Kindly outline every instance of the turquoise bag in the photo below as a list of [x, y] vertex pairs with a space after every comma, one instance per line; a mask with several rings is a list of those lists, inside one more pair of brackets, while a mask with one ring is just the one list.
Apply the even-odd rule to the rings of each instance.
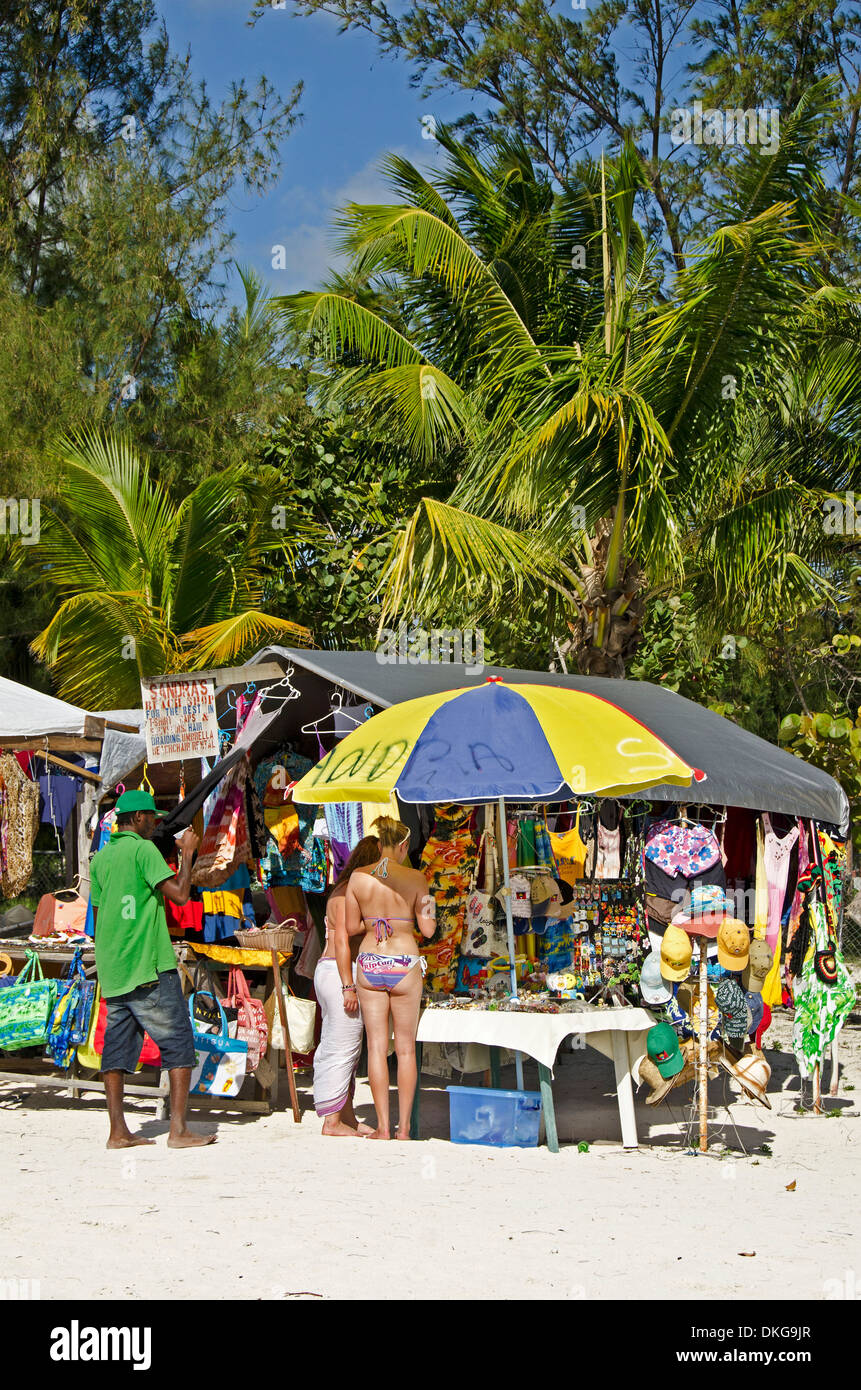
[[33, 951], [28, 951], [26, 963], [14, 985], [0, 992], [0, 1050], [11, 1051], [43, 1045], [47, 1042], [49, 1021], [57, 999], [57, 979], [45, 979], [38, 955]]

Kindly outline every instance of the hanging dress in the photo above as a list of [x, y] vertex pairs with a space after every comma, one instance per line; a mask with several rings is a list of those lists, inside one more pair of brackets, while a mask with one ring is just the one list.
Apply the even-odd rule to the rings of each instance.
[[460, 948], [466, 917], [466, 903], [470, 892], [478, 851], [477, 840], [469, 826], [472, 808], [453, 804], [436, 806], [436, 818], [432, 834], [422, 851], [421, 866], [435, 900], [437, 928], [432, 941], [421, 938], [417, 949], [427, 962], [426, 987], [431, 992], [451, 993], [455, 987]]
[[[820, 903], [811, 903], [808, 908], [812, 927], [810, 944], [803, 968], [800, 986], [796, 993], [793, 1033], [793, 1047], [802, 1077], [808, 1077], [823, 1059], [829, 1047], [854, 1007], [855, 992], [840, 950], [835, 947], [827, 923], [825, 906]], [[833, 985], [824, 984], [817, 973], [815, 966], [816, 952], [833, 948], [836, 966], [836, 979]]]
[[782, 840], [773, 830], [770, 818], [767, 812], [762, 817], [765, 829], [764, 848], [764, 862], [768, 885], [768, 912], [766, 928], [766, 942], [774, 953], [780, 934], [781, 920], [789, 872], [791, 852], [799, 836], [798, 825], [794, 826]]

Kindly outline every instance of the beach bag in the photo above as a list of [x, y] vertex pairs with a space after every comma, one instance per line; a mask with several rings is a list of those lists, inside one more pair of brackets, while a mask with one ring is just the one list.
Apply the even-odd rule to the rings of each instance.
[[[100, 1068], [104, 1042], [104, 1038], [107, 1019], [107, 1002], [103, 997], [99, 1003], [95, 1025], [92, 1035], [92, 1046], [96, 1056], [96, 1063], [84, 1063]], [[144, 1032], [140, 1056], [136, 1068], [136, 1072], [143, 1065], [159, 1066], [161, 1062], [160, 1050], [148, 1033]]]
[[99, 985], [96, 981], [93, 1003], [91, 1011], [89, 1026], [85, 1040], [77, 1049], [77, 1055], [78, 1063], [83, 1067], [96, 1070], [100, 1068], [101, 1058], [100, 1054], [96, 1052], [94, 1045], [95, 1033], [99, 1018], [101, 997]]
[[[496, 894], [499, 877], [499, 869], [495, 837], [491, 834], [481, 834], [475, 866], [465, 905], [465, 917], [461, 948], [463, 954], [476, 958], [488, 959], [497, 954], [501, 947], [496, 928], [497, 907]], [[477, 883], [484, 857], [485, 843], [488, 838], [491, 846], [493, 866], [493, 882], [485, 887], [490, 891], [479, 890]]]
[[88, 980], [85, 974], [80, 947], [75, 952], [66, 974], [58, 983], [56, 1002], [49, 1021], [47, 1051], [57, 1066], [64, 1069], [70, 1065], [75, 1049], [85, 1042], [89, 1031], [96, 990], [96, 980]]
[[[300, 998], [290, 992], [284, 996], [291, 1049], [294, 1053], [309, 1054], [314, 1047], [317, 1007], [316, 1001]], [[271, 1034], [272, 1046], [281, 1050], [286, 1050], [276, 992], [272, 991], [265, 1005], [266, 1016]]]
[[513, 918], [530, 919], [532, 914], [531, 889], [528, 877], [524, 874], [517, 873], [512, 875], [510, 879], [510, 898]]
[[261, 1000], [252, 998], [246, 978], [241, 969], [234, 967], [229, 971], [227, 993], [223, 1003], [224, 1008], [236, 1011], [235, 1022], [228, 1021], [229, 1036], [245, 1041], [248, 1047], [248, 1057], [247, 1070], [254, 1071], [257, 1067], [261, 1057], [267, 1050], [269, 1034], [269, 1029], [264, 1004]]
[[455, 988], [454, 993], [459, 994], [467, 993], [472, 989], [480, 989], [485, 987], [489, 978], [488, 966], [489, 962], [488, 958], [477, 958], [461, 955], [458, 961]]
[[28, 1047], [43, 1046], [47, 1041], [49, 1021], [56, 1002], [58, 983], [56, 979], [45, 979], [40, 960], [35, 952], [27, 951], [27, 960], [15, 984], [0, 991], [0, 1050], [13, 1051]]
[[238, 1095], [245, 1078], [248, 1060], [248, 1044], [243, 1040], [229, 1037], [227, 1019], [215, 996], [211, 996], [220, 1012], [220, 1028], [217, 1034], [202, 1032], [198, 1029], [195, 1019], [194, 1006], [195, 995], [191, 995], [188, 1002], [189, 1014], [193, 1030], [196, 1059], [191, 1078], [190, 1093], [232, 1097]]

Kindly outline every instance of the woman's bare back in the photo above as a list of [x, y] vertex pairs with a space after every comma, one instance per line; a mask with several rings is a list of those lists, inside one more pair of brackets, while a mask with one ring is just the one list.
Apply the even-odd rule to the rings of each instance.
[[351, 936], [364, 931], [361, 949], [374, 950], [381, 949], [395, 953], [414, 954], [416, 944], [415, 927], [427, 938], [435, 931], [434, 905], [424, 874], [385, 856], [377, 865], [357, 869], [351, 876], [347, 891], [347, 930]]

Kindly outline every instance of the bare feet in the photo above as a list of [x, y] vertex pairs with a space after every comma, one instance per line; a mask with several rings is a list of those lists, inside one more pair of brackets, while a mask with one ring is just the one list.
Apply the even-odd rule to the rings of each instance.
[[[348, 1137], [355, 1138], [359, 1137], [359, 1130], [355, 1127], [349, 1125], [340, 1121], [330, 1124], [327, 1120], [324, 1124], [321, 1132], [323, 1136], [330, 1137]], [[366, 1132], [370, 1132], [366, 1126], [365, 1128]]]
[[360, 1136], [368, 1137], [374, 1132], [372, 1128], [364, 1123], [358, 1122], [357, 1125], [357, 1131]]
[[411, 1136], [409, 1132], [403, 1133], [399, 1131], [396, 1134], [395, 1138], [400, 1141], [411, 1141]]
[[389, 1140], [391, 1136], [387, 1130], [378, 1130], [373, 1130], [364, 1136], [365, 1137], [371, 1140]]
[[168, 1136], [167, 1146], [173, 1148], [191, 1148], [209, 1145], [215, 1142], [217, 1137], [215, 1134], [207, 1135], [194, 1134], [188, 1130], [176, 1136]]
[[123, 1149], [140, 1146], [153, 1145], [156, 1140], [147, 1138], [142, 1135], [129, 1132], [125, 1135], [115, 1137], [110, 1137], [105, 1145], [109, 1149]]

